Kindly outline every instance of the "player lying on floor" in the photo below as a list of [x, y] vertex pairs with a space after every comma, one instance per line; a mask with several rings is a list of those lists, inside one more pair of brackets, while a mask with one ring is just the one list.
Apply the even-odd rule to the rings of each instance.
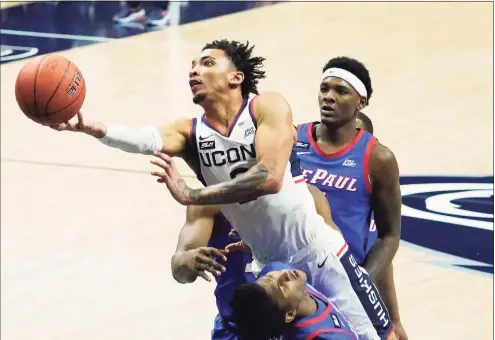
[[243, 340], [268, 340], [272, 339], [295, 340], [344, 340], [359, 339], [351, 325], [328, 299], [308, 284], [306, 274], [302, 271], [293, 269], [288, 265], [278, 262], [272, 262], [263, 268], [255, 282], [242, 284], [236, 288], [230, 303], [231, 311], [231, 316], [223, 320], [224, 326]]

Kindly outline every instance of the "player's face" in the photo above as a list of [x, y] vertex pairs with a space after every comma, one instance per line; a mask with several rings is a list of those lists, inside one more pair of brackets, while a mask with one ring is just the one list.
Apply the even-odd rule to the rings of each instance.
[[238, 72], [233, 64], [226, 55], [224, 51], [216, 49], [205, 49], [197, 59], [193, 60], [191, 69], [189, 73], [189, 83], [193, 96], [193, 102], [199, 104], [213, 93], [217, 93], [228, 92], [232, 82], [236, 80], [240, 72]]
[[305, 273], [299, 270], [283, 270], [281, 271], [277, 271], [271, 272], [257, 280], [256, 282], [264, 288], [277, 302], [279, 308], [285, 312], [293, 311], [298, 307], [305, 293], [305, 286], [307, 281], [307, 277]]
[[318, 98], [322, 123], [337, 126], [342, 126], [355, 118], [359, 109], [365, 106], [365, 100], [361, 98], [355, 89], [345, 80], [335, 77], [326, 77], [321, 83]]

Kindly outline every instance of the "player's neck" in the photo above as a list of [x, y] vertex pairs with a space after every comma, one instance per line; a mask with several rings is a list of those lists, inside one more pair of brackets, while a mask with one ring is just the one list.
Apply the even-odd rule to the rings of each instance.
[[216, 127], [228, 129], [229, 125], [236, 115], [241, 107], [244, 100], [241, 96], [233, 96], [230, 94], [228, 95], [220, 96], [212, 100], [205, 101], [202, 106], [209, 121], [211, 121]]
[[318, 141], [318, 143], [327, 144], [334, 146], [343, 146], [348, 144], [353, 140], [357, 133], [356, 127], [353, 121], [352, 124], [348, 124], [338, 127], [329, 127], [322, 123], [316, 127], [316, 134]]
[[317, 302], [306, 293], [303, 299], [297, 309], [296, 314], [296, 318], [299, 318], [298, 319], [311, 316], [315, 314], [317, 310]]

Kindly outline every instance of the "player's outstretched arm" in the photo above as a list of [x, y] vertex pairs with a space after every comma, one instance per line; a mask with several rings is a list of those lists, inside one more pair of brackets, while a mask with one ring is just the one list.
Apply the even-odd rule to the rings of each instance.
[[364, 263], [364, 267], [368, 272], [373, 281], [390, 265], [398, 249], [401, 233], [401, 210], [402, 202], [399, 179], [399, 169], [395, 156], [392, 151], [383, 145], [376, 142], [371, 151], [370, 160], [369, 171], [372, 182], [371, 204], [375, 215], [375, 222], [377, 227], [378, 239], [368, 254]]
[[208, 281], [212, 281], [206, 272], [209, 272], [218, 277], [226, 268], [217, 261], [226, 261], [226, 251], [207, 246], [213, 229], [215, 215], [218, 213], [218, 208], [211, 206], [187, 206], [186, 220], [182, 229], [179, 235], [176, 250], [171, 260], [171, 267], [173, 276], [176, 281], [180, 283], [187, 283], [194, 282], [198, 276]]
[[131, 153], [146, 154], [151, 154], [158, 151], [164, 152], [172, 156], [178, 156], [183, 152], [190, 128], [190, 119], [180, 120], [175, 122], [170, 125], [162, 127], [149, 126], [135, 129], [129, 127], [117, 125], [109, 125], [99, 122], [86, 121], [82, 113], [78, 112], [77, 117], [77, 121], [71, 121], [50, 127], [58, 131], [68, 131], [81, 132], [92, 136], [96, 138], [105, 145]]
[[294, 129], [292, 123], [292, 114], [290, 106], [282, 96], [276, 93], [265, 93], [254, 99], [254, 114], [257, 124], [257, 130], [255, 138], [255, 148], [257, 160], [257, 164], [248, 170], [240, 168], [237, 176], [231, 180], [218, 184], [199, 189], [192, 189], [187, 186], [176, 169], [171, 158], [161, 154], [156, 154], [158, 159], [151, 162], [164, 169], [165, 173], [153, 172], [154, 176], [161, 177], [158, 181], [166, 184], [175, 199], [183, 205], [200, 205], [240, 203], [250, 201], [264, 195], [278, 193], [282, 186], [285, 170], [288, 164], [294, 138]]
[[329, 203], [324, 194], [316, 187], [310, 184], [306, 183], [309, 190], [313, 197], [314, 202], [317, 213], [322, 216], [326, 224], [327, 224], [337, 231], [342, 234], [339, 228], [333, 220]]

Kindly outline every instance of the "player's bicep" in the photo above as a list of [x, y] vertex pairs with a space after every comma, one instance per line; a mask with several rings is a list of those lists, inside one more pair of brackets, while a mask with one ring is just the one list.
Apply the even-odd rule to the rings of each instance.
[[218, 208], [211, 206], [187, 206], [186, 216], [186, 220], [179, 235], [176, 251], [186, 251], [188, 250], [207, 246], [209, 240], [212, 232], [216, 213], [218, 212]]
[[373, 150], [372, 157], [370, 161], [370, 168], [372, 176], [372, 205], [374, 212], [376, 225], [379, 236], [392, 235], [400, 235], [402, 197], [401, 196], [399, 177], [399, 170], [396, 158], [390, 150], [382, 145], [377, 145], [378, 150]]
[[254, 104], [254, 112], [257, 122], [257, 128], [255, 140], [255, 146], [258, 163], [264, 166], [267, 170], [270, 178], [281, 181], [289, 160], [293, 144], [294, 136], [294, 130], [292, 122], [292, 114], [290, 106], [282, 96], [276, 93], [266, 93], [256, 98]]
[[171, 156], [179, 156], [184, 152], [187, 140], [190, 138], [191, 120], [189, 119], [177, 121], [170, 125], [159, 128], [160, 133], [162, 141], [162, 149], [161, 151]]

